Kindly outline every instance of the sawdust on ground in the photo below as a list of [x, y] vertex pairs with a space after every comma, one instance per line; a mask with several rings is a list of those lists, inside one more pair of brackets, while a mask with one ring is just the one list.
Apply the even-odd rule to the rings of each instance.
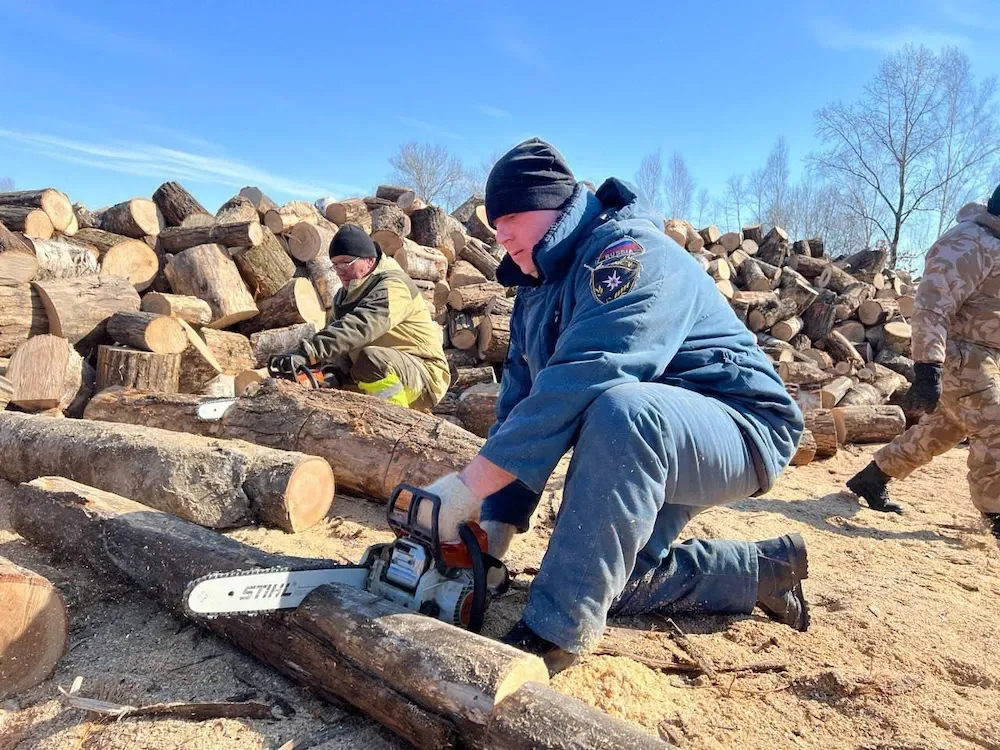
[[[701, 514], [684, 533], [713, 538], [761, 539], [800, 530], [809, 544], [811, 577], [804, 586], [813, 609], [813, 627], [804, 635], [769, 621], [759, 613], [738, 617], [674, 617], [674, 621], [717, 672], [715, 682], [698, 673], [649, 668], [621, 652], [651, 663], [692, 662], [662, 617], [616, 621], [601, 646], [611, 654], [593, 656], [553, 679], [555, 688], [692, 750], [735, 747], [909, 750], [1000, 747], [1000, 552], [970, 504], [963, 473], [967, 451], [960, 446], [894, 489], [910, 510], [905, 517], [879, 515], [862, 507], [842, 489], [844, 481], [870, 459], [871, 450], [851, 449], [828, 461], [788, 471], [768, 495]], [[9, 702], [0, 711], [0, 750], [156, 748], [276, 748], [294, 737], [317, 749], [403, 747], [388, 731], [348, 708], [330, 706], [212, 636], [201, 633], [125, 585], [104, 580], [29, 547], [6, 527], [0, 506], [0, 553], [51, 578], [65, 593], [72, 612], [71, 648], [52, 679]], [[270, 551], [354, 561], [370, 543], [389, 539], [381, 505], [339, 496], [327, 521], [296, 536], [259, 528], [235, 531], [232, 537]], [[59, 702], [56, 685], [68, 686], [77, 674], [85, 677], [82, 694], [133, 703], [179, 700], [256, 699], [275, 705], [274, 721], [221, 720], [197, 723], [162, 719], [99, 722]], [[553, 478], [536, 515], [532, 533], [517, 537], [507, 563], [516, 574], [512, 593], [492, 606], [485, 632], [498, 635], [517, 620], [532, 574], [541, 561], [561, 492], [561, 471]], [[739, 672], [741, 666], [769, 667]]]

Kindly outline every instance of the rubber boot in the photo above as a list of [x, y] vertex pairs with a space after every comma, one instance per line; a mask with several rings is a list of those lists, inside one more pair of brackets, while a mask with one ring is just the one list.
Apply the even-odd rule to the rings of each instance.
[[984, 513], [984, 516], [990, 526], [991, 532], [1000, 542], [1000, 513]]
[[573, 665], [578, 659], [578, 655], [564, 649], [537, 635], [523, 621], [519, 620], [508, 633], [500, 638], [501, 642], [542, 658], [551, 676]]
[[890, 512], [900, 514], [904, 512], [904, 507], [891, 501], [888, 493], [887, 486], [891, 478], [883, 472], [873, 460], [861, 471], [847, 481], [846, 486], [857, 496], [865, 499], [870, 509], [881, 512]]
[[796, 533], [769, 540], [756, 542], [758, 557], [758, 587], [757, 604], [770, 618], [803, 632], [807, 631], [810, 621], [809, 609], [800, 582], [808, 577], [808, 559], [805, 543], [801, 535]]

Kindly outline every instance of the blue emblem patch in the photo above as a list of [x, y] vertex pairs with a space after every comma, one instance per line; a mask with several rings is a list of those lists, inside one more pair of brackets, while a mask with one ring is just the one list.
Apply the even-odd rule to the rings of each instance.
[[623, 296], [632, 290], [640, 275], [641, 265], [636, 256], [644, 252], [642, 245], [630, 238], [623, 238], [604, 249], [598, 257], [595, 265], [591, 270], [591, 292], [597, 302], [606, 304]]

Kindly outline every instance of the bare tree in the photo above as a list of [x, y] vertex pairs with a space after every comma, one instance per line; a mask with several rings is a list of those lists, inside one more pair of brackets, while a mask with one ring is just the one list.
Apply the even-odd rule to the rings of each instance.
[[450, 209], [458, 199], [457, 192], [461, 186], [466, 173], [461, 161], [442, 146], [411, 141], [401, 145], [398, 152], [388, 159], [393, 168], [392, 181], [410, 188], [426, 201], [439, 204]]
[[903, 231], [908, 220], [917, 212], [931, 210], [945, 179], [936, 174], [935, 157], [940, 151], [944, 136], [941, 124], [946, 103], [943, 93], [941, 68], [937, 57], [926, 48], [909, 46], [885, 59], [857, 103], [849, 106], [838, 102], [822, 108], [816, 113], [817, 135], [830, 147], [810, 160], [837, 184], [864, 183], [877, 197], [876, 207], [886, 209], [885, 216], [879, 211], [867, 212], [864, 218], [872, 222], [889, 245], [889, 265], [895, 267]]
[[766, 177], [763, 169], [751, 170], [747, 184], [747, 198], [751, 212], [755, 221], [759, 224], [765, 223], [767, 219], [765, 212], [765, 208], [767, 200]]
[[500, 151], [493, 151], [489, 157], [472, 166], [463, 168], [463, 175], [456, 187], [456, 201], [460, 201], [473, 194], [485, 195], [487, 181], [493, 166], [504, 153]]
[[746, 200], [746, 196], [743, 175], [733, 175], [728, 178], [726, 185], [725, 200], [725, 216], [727, 223], [733, 226], [733, 221], [735, 218], [735, 229], [738, 230], [742, 227], [742, 209]]
[[697, 197], [695, 214], [697, 218], [696, 221], [696, 226], [700, 228], [708, 225], [710, 222], [709, 218], [712, 205], [712, 200], [709, 192], [707, 188], [703, 187], [699, 190]]
[[696, 186], [695, 182], [683, 158], [678, 152], [674, 152], [671, 157], [664, 185], [666, 206], [669, 216], [676, 218], [685, 218], [690, 215]]
[[14, 191], [15, 187], [15, 183], [13, 179], [9, 177], [0, 177], [0, 192], [9, 192]]
[[948, 49], [941, 53], [940, 63], [944, 101], [941, 111], [943, 136], [940, 149], [935, 158], [934, 177], [941, 186], [936, 198], [938, 214], [937, 233], [938, 237], [951, 222], [962, 205], [978, 197], [1000, 153], [1000, 121], [996, 102], [997, 82], [995, 77], [986, 78], [977, 87], [967, 55], [956, 49]]
[[764, 207], [767, 223], [773, 226], [782, 226], [787, 222], [787, 207], [789, 187], [788, 182], [790, 169], [789, 164], [789, 152], [787, 143], [783, 136], [780, 136], [768, 156], [765, 165], [762, 176], [766, 202]]
[[645, 155], [635, 176], [636, 185], [648, 203], [658, 212], [663, 212], [662, 189], [664, 178], [661, 151], [658, 150]]

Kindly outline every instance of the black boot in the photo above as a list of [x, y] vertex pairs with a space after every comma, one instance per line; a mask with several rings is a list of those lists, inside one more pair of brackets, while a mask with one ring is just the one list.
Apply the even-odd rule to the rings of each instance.
[[870, 509], [881, 512], [890, 512], [900, 514], [904, 512], [903, 506], [891, 501], [887, 489], [887, 485], [891, 478], [883, 472], [873, 460], [861, 471], [847, 481], [846, 485], [855, 495], [866, 500]]
[[990, 525], [991, 532], [1000, 542], [1000, 513], [984, 513], [984, 516]]
[[519, 620], [508, 633], [499, 639], [504, 643], [524, 651], [541, 657], [545, 663], [551, 676], [573, 665], [578, 660], [578, 655], [564, 649], [534, 633], [523, 621]]
[[805, 543], [801, 535], [796, 533], [756, 543], [759, 568], [757, 604], [770, 618], [803, 632], [807, 631], [810, 621], [809, 609], [800, 582], [808, 577], [808, 559]]

